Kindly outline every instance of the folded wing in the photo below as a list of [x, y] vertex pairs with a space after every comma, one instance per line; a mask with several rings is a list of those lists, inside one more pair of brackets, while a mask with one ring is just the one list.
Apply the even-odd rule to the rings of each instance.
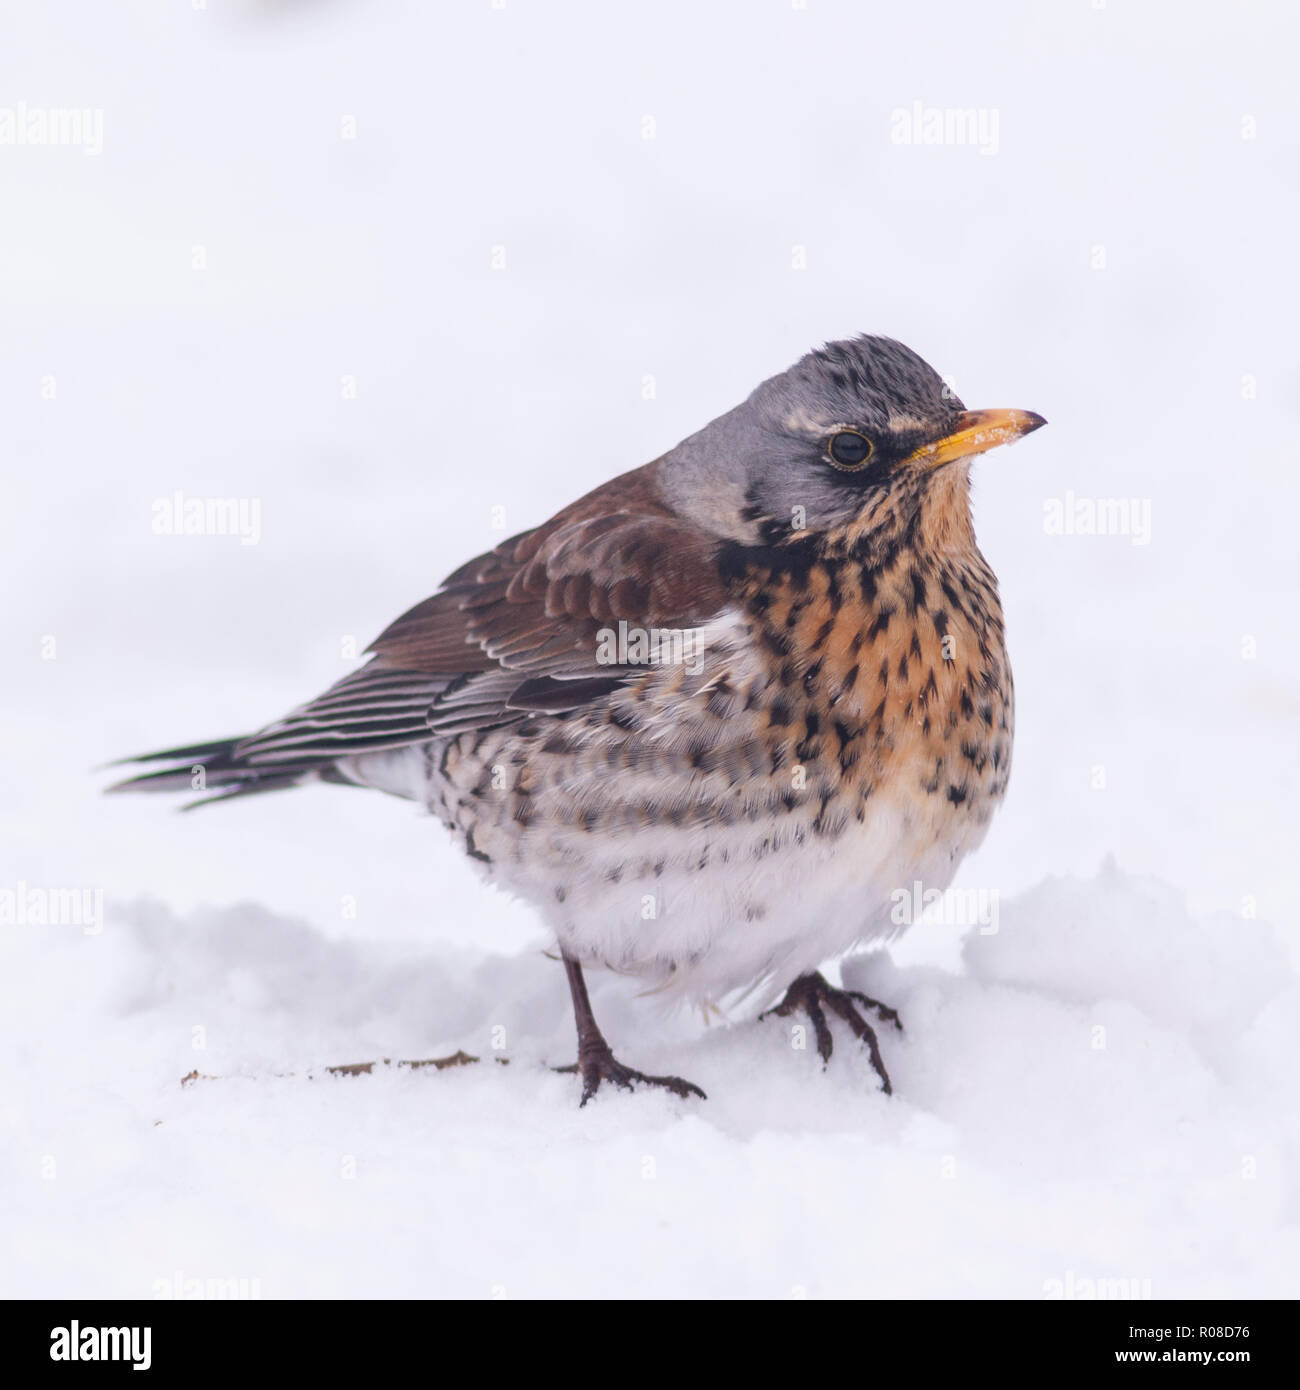
[[540, 712], [563, 713], [603, 697], [637, 671], [603, 659], [602, 630], [695, 628], [719, 614], [727, 600], [716, 562], [717, 538], [675, 515], [658, 497], [651, 464], [599, 487], [534, 530], [515, 537], [457, 569], [436, 593], [401, 616], [369, 647], [373, 659], [309, 703], [246, 738], [165, 751], [132, 760], [172, 764], [112, 788], [172, 790], [200, 786], [223, 797], [293, 785], [310, 777], [345, 781], [336, 764], [356, 754], [396, 748], [516, 721]]

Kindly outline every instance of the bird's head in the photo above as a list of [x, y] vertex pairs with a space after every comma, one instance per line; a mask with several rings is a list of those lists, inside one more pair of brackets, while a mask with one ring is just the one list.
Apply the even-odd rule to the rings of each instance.
[[679, 509], [727, 539], [747, 544], [781, 544], [812, 536], [847, 536], [854, 544], [870, 545], [873, 532], [894, 533], [931, 507], [938, 525], [969, 519], [968, 466], [973, 456], [1014, 440], [1047, 422], [1034, 412], [1004, 409], [968, 411], [929, 363], [893, 339], [863, 335], [812, 351], [785, 372], [762, 383], [747, 400], [680, 445], [662, 461], [661, 487]]

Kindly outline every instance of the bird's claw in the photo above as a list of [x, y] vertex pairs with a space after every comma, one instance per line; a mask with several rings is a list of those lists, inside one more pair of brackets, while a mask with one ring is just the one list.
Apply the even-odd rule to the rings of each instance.
[[670, 1076], [652, 1076], [625, 1066], [617, 1060], [607, 1046], [589, 1046], [582, 1049], [577, 1063], [554, 1069], [559, 1072], [580, 1074], [583, 1084], [580, 1105], [584, 1106], [595, 1095], [603, 1082], [611, 1082], [623, 1089], [632, 1089], [637, 1085], [657, 1086], [684, 1098], [692, 1096], [707, 1100], [706, 1093], [699, 1087], [681, 1078]]
[[881, 1080], [883, 1093], [892, 1095], [892, 1085], [884, 1065], [875, 1031], [858, 1010], [858, 1004], [875, 1012], [882, 1023], [892, 1023], [900, 1033], [903, 1027], [897, 1011], [858, 991], [839, 989], [830, 985], [819, 972], [797, 978], [789, 987], [782, 1001], [760, 1016], [760, 1021], [770, 1016], [787, 1017], [797, 1010], [806, 1013], [812, 1025], [822, 1063], [828, 1063], [833, 1052], [833, 1037], [825, 1014], [828, 1009], [847, 1024], [868, 1051], [873, 1068]]

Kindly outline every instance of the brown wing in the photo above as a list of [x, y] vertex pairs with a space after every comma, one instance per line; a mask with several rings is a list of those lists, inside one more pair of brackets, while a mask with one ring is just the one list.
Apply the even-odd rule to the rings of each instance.
[[530, 712], [572, 710], [607, 693], [630, 675], [630, 669], [597, 661], [599, 631], [625, 621], [630, 627], [675, 629], [698, 626], [720, 613], [728, 598], [716, 564], [717, 538], [675, 515], [659, 498], [651, 464], [598, 487], [539, 527], [509, 540], [450, 574], [440, 591], [399, 618], [369, 647], [374, 659], [311, 702], [238, 744], [238, 757], [253, 764], [298, 764], [409, 744], [523, 718]]
[[627, 674], [597, 663], [598, 632], [621, 621], [644, 628], [693, 628], [718, 614], [727, 598], [715, 561], [717, 538], [672, 513], [657, 497], [651, 465], [611, 481], [566, 508], [542, 526], [511, 539], [451, 574], [440, 591], [395, 621], [370, 647], [380, 667], [443, 675], [518, 674], [510, 702], [513, 708], [553, 708], [546, 698], [574, 701], [585, 682], [600, 682], [603, 688]]

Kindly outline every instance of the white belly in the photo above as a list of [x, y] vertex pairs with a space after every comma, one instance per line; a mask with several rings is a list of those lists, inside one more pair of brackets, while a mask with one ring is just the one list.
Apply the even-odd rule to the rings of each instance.
[[[541, 904], [563, 945], [583, 962], [632, 974], [667, 992], [715, 1002], [738, 990], [760, 989], [775, 994], [796, 977], [855, 947], [895, 936], [907, 922], [897, 911], [900, 892], [911, 902], [913, 881], [919, 880], [926, 890], [947, 888], [961, 859], [983, 836], [985, 824], [971, 823], [969, 836], [942, 835], [938, 844], [932, 828], [918, 821], [913, 809], [881, 803], [863, 825], [854, 824], [835, 840], [805, 835], [802, 845], [793, 842], [795, 823], [756, 835], [749, 826], [699, 833], [686, 853], [666, 839], [661, 848], [668, 861], [660, 876], [608, 878], [625, 860], [603, 850], [590, 856], [589, 870], [567, 888], [564, 903]], [[517, 889], [537, 901], [535, 882]], [[637, 845], [640, 856], [655, 846]]]
[[[862, 824], [853, 819], [835, 836], [818, 836], [810, 829], [811, 815], [798, 809], [778, 821], [587, 830], [547, 823], [508, 843], [502, 832], [479, 825], [473, 846], [492, 860], [483, 867], [493, 882], [535, 905], [565, 949], [585, 965], [609, 968], [644, 980], [648, 986], [699, 1001], [720, 1002], [731, 993], [758, 988], [773, 995], [799, 975], [854, 947], [894, 937], [908, 922], [897, 910], [900, 892], [910, 905], [915, 880], [927, 890], [947, 888], [962, 858], [982, 840], [988, 819], [962, 815], [940, 798], [879, 798]], [[429, 760], [423, 750], [410, 749], [354, 760], [350, 770], [362, 781], [395, 793], [427, 800]], [[606, 800], [612, 792], [608, 782], [599, 789]]]

